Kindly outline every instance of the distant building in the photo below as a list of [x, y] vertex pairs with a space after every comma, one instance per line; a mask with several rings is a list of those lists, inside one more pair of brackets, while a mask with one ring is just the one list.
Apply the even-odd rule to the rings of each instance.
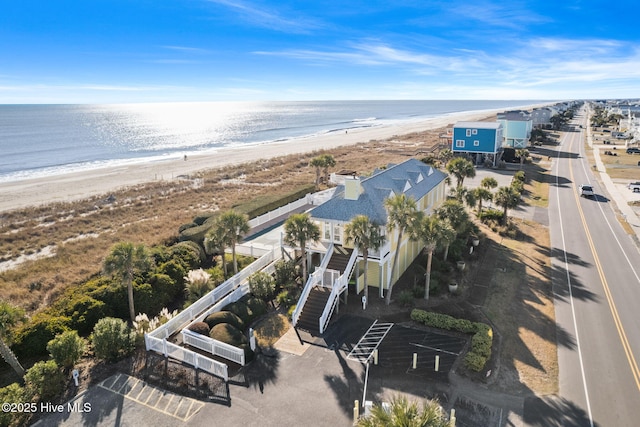
[[557, 113], [555, 109], [550, 107], [544, 107], [542, 108], [536, 108], [531, 111], [531, 117], [533, 128], [550, 128], [552, 125], [550, 118]]
[[495, 122], [465, 122], [456, 122], [453, 128], [453, 138], [452, 151], [455, 153], [467, 153], [473, 158], [476, 164], [481, 164], [488, 160], [495, 167], [501, 155], [503, 144], [503, 127], [501, 123]]

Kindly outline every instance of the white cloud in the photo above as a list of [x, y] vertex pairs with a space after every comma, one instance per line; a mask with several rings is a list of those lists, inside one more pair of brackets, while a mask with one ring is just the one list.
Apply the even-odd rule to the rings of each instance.
[[207, 1], [227, 8], [238, 15], [247, 22], [256, 26], [286, 33], [297, 33], [304, 34], [309, 33], [312, 29], [316, 29], [323, 26], [318, 21], [302, 16], [298, 13], [291, 17], [287, 17], [281, 12], [271, 9], [263, 8], [246, 1], [238, 0], [205, 0]]

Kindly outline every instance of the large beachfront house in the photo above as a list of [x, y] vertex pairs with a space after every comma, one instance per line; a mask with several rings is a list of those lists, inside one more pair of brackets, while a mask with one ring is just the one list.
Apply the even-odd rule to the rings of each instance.
[[533, 121], [529, 112], [520, 110], [516, 110], [514, 111], [506, 111], [497, 115], [497, 122], [502, 124], [503, 129], [504, 147], [510, 147], [516, 149], [527, 147], [530, 139], [533, 126]]
[[465, 121], [456, 123], [453, 128], [453, 138], [452, 151], [455, 153], [466, 153], [474, 158], [476, 164], [481, 164], [488, 160], [495, 167], [502, 153], [503, 135], [503, 128], [501, 123], [495, 122], [469, 122]]
[[[387, 169], [377, 170], [368, 178], [357, 177], [347, 178], [343, 184], [336, 187], [333, 197], [311, 211], [311, 217], [320, 226], [321, 240], [307, 248], [318, 265], [310, 277], [293, 317], [294, 324], [307, 324], [306, 329], [322, 332], [326, 326], [340, 295], [347, 290], [349, 279], [355, 271], [355, 288], [351, 290], [360, 294], [365, 287], [362, 255], [353, 246], [346, 243], [344, 231], [346, 225], [357, 215], [366, 215], [379, 226], [382, 233], [386, 235], [386, 242], [379, 251], [370, 251], [368, 258], [367, 286], [377, 288], [379, 297], [383, 297], [390, 284], [396, 281], [421, 251], [419, 243], [411, 241], [406, 233], [402, 241], [398, 242], [398, 232], [387, 232], [387, 213], [384, 206], [385, 199], [403, 193], [415, 199], [420, 210], [428, 214], [445, 200], [446, 174], [415, 159], [410, 159], [400, 164], [390, 165]], [[397, 266], [391, 278], [392, 261], [396, 251], [400, 251]], [[316, 294], [318, 302], [313, 302], [312, 292]], [[299, 319], [301, 312], [306, 319]]]

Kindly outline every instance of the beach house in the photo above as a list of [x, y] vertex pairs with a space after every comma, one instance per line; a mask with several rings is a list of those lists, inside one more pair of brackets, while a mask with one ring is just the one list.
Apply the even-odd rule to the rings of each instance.
[[504, 141], [502, 146], [517, 149], [527, 147], [530, 139], [533, 126], [533, 121], [529, 112], [520, 110], [514, 110], [497, 114], [497, 122], [502, 124]]
[[503, 128], [501, 123], [495, 122], [474, 122], [462, 121], [455, 124], [453, 128], [453, 138], [452, 151], [455, 153], [464, 153], [470, 155], [474, 160], [476, 164], [481, 164], [488, 161], [495, 167], [501, 155], [503, 144]]
[[[391, 283], [395, 283], [421, 251], [419, 243], [411, 241], [406, 234], [402, 241], [398, 241], [398, 231], [387, 231], [387, 212], [384, 206], [385, 199], [402, 193], [416, 200], [418, 209], [429, 214], [445, 200], [446, 174], [415, 159], [411, 159], [375, 172], [369, 177], [350, 177], [337, 187], [332, 197], [321, 205], [310, 211], [311, 217], [320, 227], [321, 235], [320, 241], [306, 248], [316, 262], [315, 271], [311, 274], [293, 315], [294, 325], [315, 332], [323, 332], [342, 294], [349, 289], [349, 279], [355, 280], [349, 292], [361, 294], [365, 285], [378, 290], [368, 294], [383, 296]], [[380, 228], [380, 232], [386, 236], [386, 242], [379, 250], [368, 252], [367, 284], [364, 283], [364, 260], [356, 248], [346, 242], [344, 227], [357, 215], [365, 215]], [[391, 277], [393, 257], [399, 251], [398, 263]]]

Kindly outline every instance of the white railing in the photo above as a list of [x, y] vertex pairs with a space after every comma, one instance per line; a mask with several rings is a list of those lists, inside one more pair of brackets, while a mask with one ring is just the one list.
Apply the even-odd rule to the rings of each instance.
[[167, 338], [180, 330], [205, 310], [216, 303], [243, 283], [253, 274], [263, 269], [270, 264], [282, 258], [282, 252], [275, 248], [267, 253], [238, 273], [208, 293], [163, 325], [148, 334], [157, 338]]
[[243, 366], [245, 365], [245, 354], [244, 350], [220, 341], [216, 340], [204, 335], [199, 334], [187, 329], [183, 329], [181, 333], [184, 343], [191, 346], [210, 353], [213, 355], [225, 358]]
[[286, 205], [264, 214], [254, 218], [249, 221], [249, 227], [254, 228], [267, 222], [271, 220], [279, 217], [295, 210], [307, 204], [310, 204], [311, 194], [307, 194], [302, 198], [292, 202]]
[[147, 351], [152, 351], [185, 363], [192, 365], [197, 369], [201, 369], [225, 380], [228, 381], [228, 368], [226, 364], [219, 362], [175, 344], [169, 342], [165, 339], [160, 339], [153, 337], [145, 333], [145, 342]]
[[321, 205], [332, 197], [335, 191], [335, 188], [329, 188], [329, 189], [314, 193], [308, 195], [309, 203], [315, 206]]
[[215, 309], [219, 310], [226, 305], [236, 301], [249, 292], [249, 287], [245, 282], [253, 273], [264, 270], [272, 271], [274, 262], [282, 258], [282, 250], [274, 249], [258, 259], [241, 271], [211, 291], [163, 325], [145, 335], [145, 346], [147, 351], [153, 351], [183, 362], [204, 370], [222, 378], [227, 382], [228, 378], [227, 365], [167, 341], [169, 337], [199, 318], [203, 319]]
[[[312, 288], [322, 281], [324, 272], [335, 247], [331, 243], [319, 267], [311, 274], [310, 274], [297, 303], [296, 308], [292, 314], [292, 324], [296, 326], [300, 315]], [[306, 263], [306, 260], [302, 261]]]
[[355, 247], [343, 274], [339, 276], [333, 284], [331, 293], [320, 318], [319, 319], [319, 332], [322, 334], [325, 330], [336, 306], [340, 295], [348, 288], [348, 283], [358, 256], [358, 251]]
[[327, 288], [332, 288], [335, 281], [340, 277], [340, 273], [338, 270], [330, 269], [324, 269], [322, 277], [322, 282], [320, 285]]

